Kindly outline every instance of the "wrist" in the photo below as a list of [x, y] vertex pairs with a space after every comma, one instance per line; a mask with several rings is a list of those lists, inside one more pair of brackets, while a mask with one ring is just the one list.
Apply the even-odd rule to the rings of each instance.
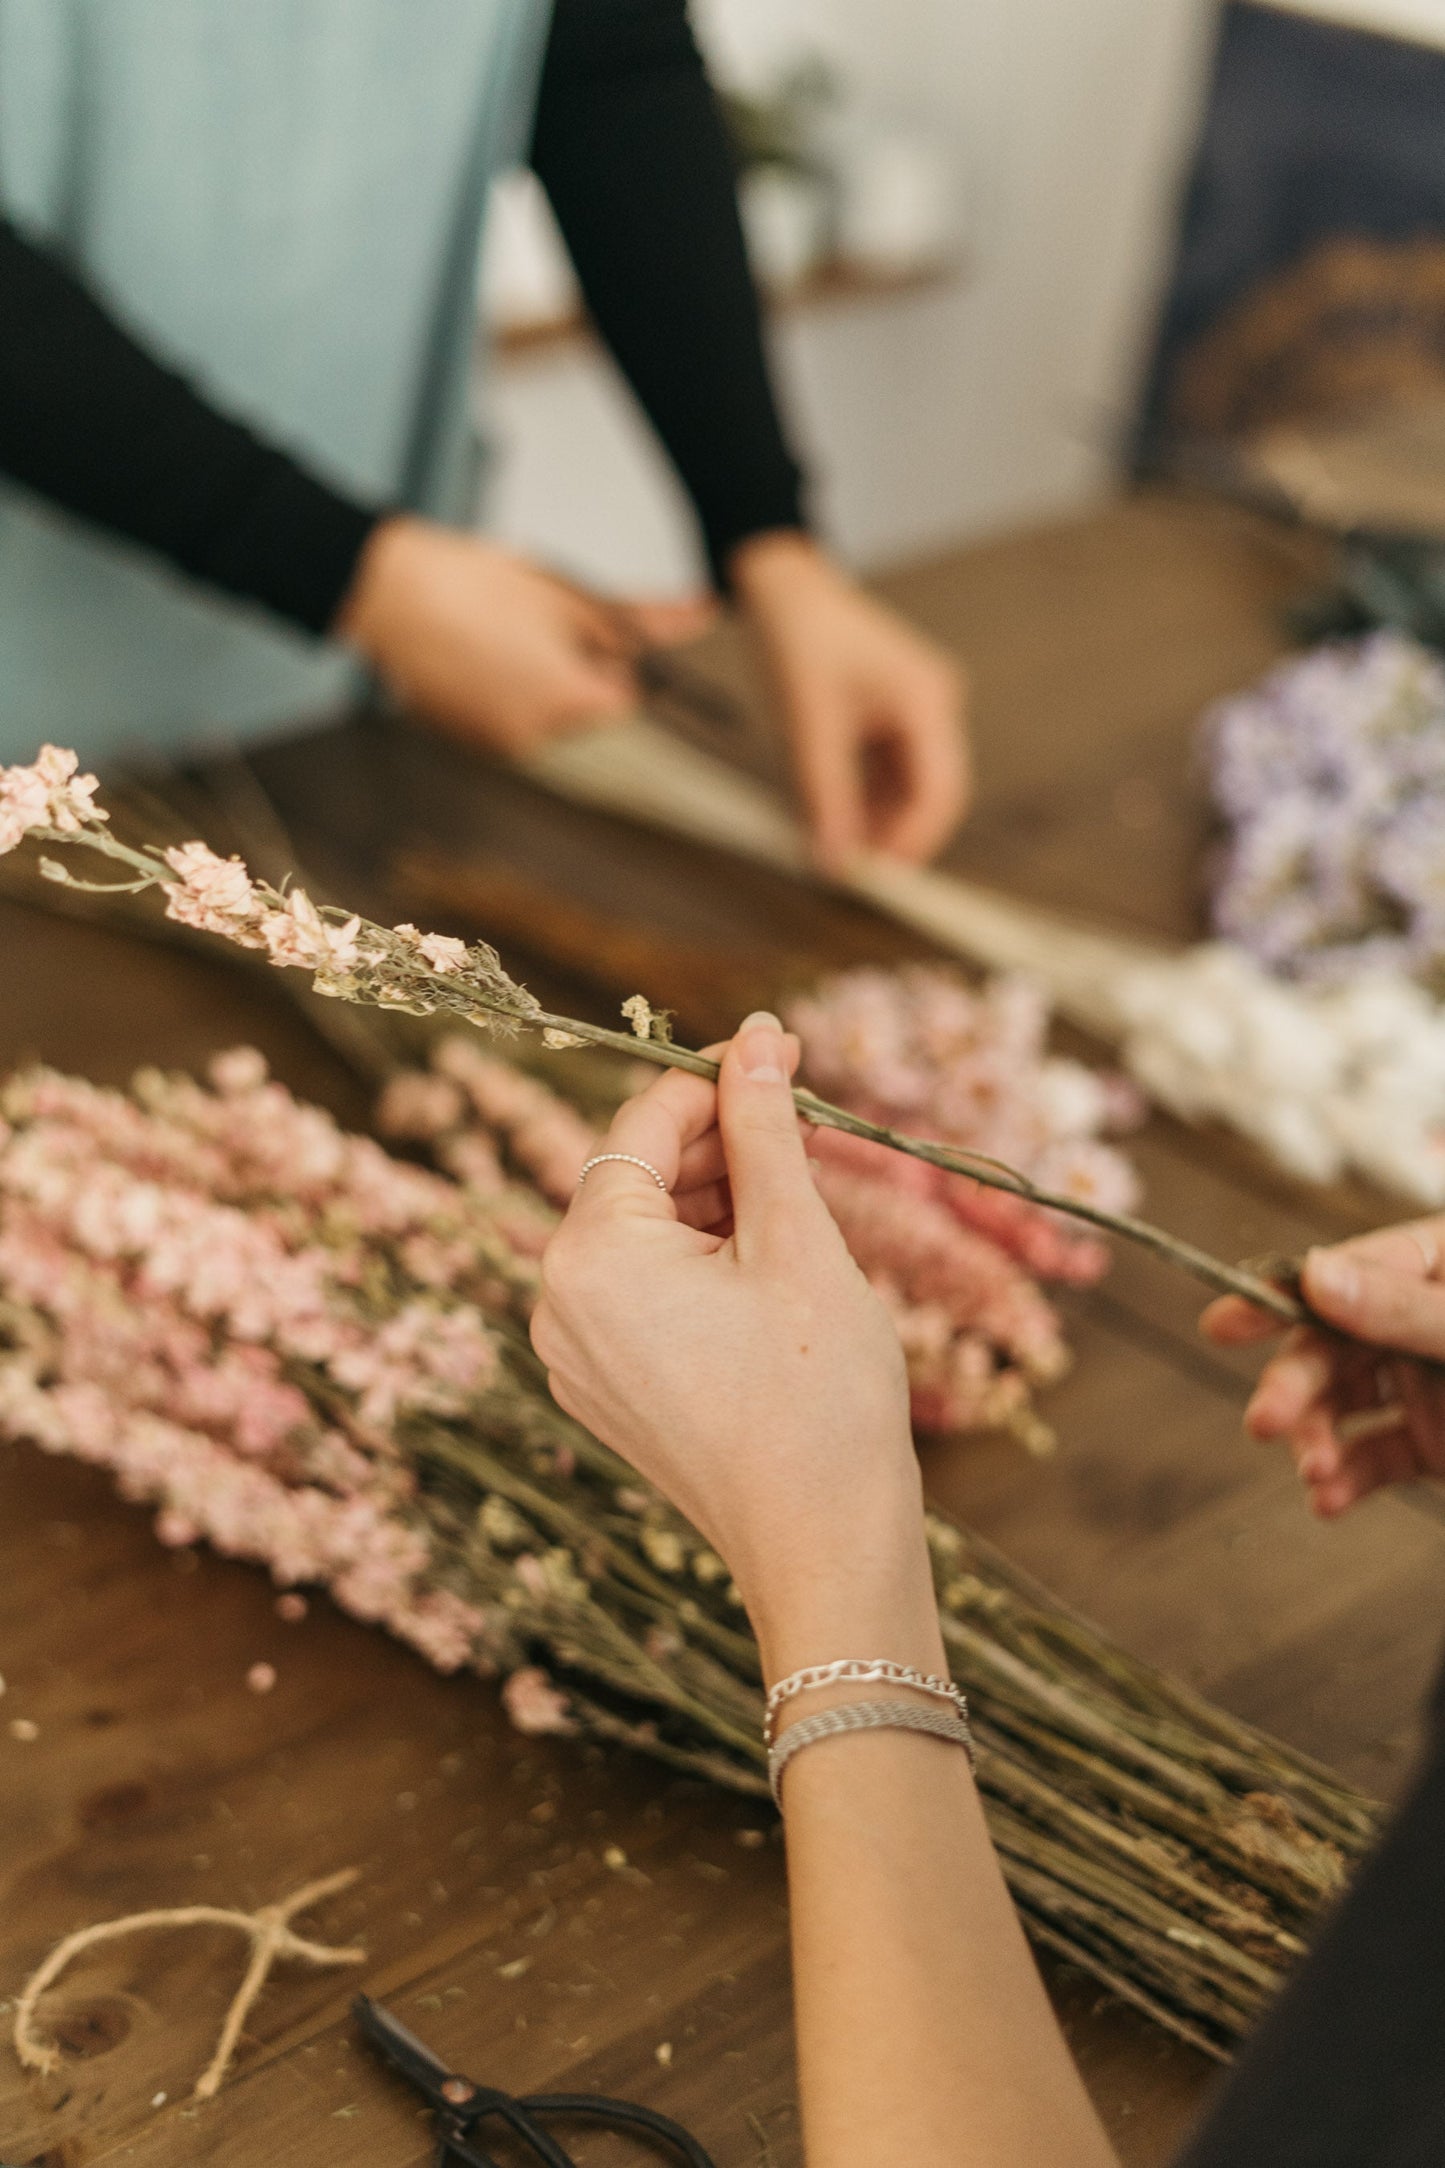
[[425, 540], [427, 523], [410, 514], [395, 514], [377, 520], [363, 546], [350, 583], [338, 607], [332, 628], [332, 633], [372, 660], [378, 660], [386, 645], [386, 629], [397, 584], [417, 546]]
[[885, 1658], [933, 1673], [943, 1667], [943, 1650], [919, 1491], [900, 1489], [855, 1515], [836, 1534], [821, 1532], [806, 1553], [797, 1550], [767, 1574], [754, 1576], [742, 1588], [760, 1649], [765, 1677], [770, 1683], [800, 1668], [846, 1657]]
[[770, 529], [751, 536], [734, 548], [726, 564], [730, 588], [744, 606], [757, 603], [793, 587], [815, 585], [821, 577], [833, 582], [841, 578], [835, 566], [812, 536], [802, 529]]

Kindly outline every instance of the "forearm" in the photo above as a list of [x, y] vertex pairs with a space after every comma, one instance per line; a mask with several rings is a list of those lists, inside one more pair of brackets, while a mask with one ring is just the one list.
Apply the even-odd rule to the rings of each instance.
[[540, 92], [532, 160], [552, 203], [595, 322], [657, 431], [693, 500], [718, 584], [727, 585], [730, 554], [749, 535], [804, 525], [800, 473], [781, 428], [764, 353], [758, 306], [738, 220], [732, 150], [681, 0], [557, 0]]
[[128, 332], [57, 258], [0, 220], [0, 470], [65, 510], [155, 551], [179, 569], [222, 590], [261, 604], [310, 632], [327, 630], [377, 516], [224, 413]]
[[[809, 2168], [875, 2168], [882, 2160], [935, 2168], [1108, 2168], [1113, 2158], [1053, 2016], [990, 1842], [966, 1755], [947, 1742], [903, 1731], [878, 1730], [828, 1737], [796, 1755], [783, 1777], [801, 2095]], [[840, 1656], [885, 1656], [933, 1674], [946, 1670], [920, 1515], [905, 1504], [859, 1519], [854, 1567], [814, 1587], [791, 1576], [784, 1600], [756, 1608], [767, 1677]], [[880, 1688], [813, 1693], [788, 1709], [797, 1716]]]

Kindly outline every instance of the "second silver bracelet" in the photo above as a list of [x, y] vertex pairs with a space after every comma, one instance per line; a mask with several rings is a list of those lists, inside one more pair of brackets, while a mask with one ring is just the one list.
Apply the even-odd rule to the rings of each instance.
[[976, 1753], [967, 1718], [956, 1712], [903, 1701], [865, 1701], [840, 1704], [792, 1724], [769, 1750], [768, 1775], [773, 1801], [781, 1809], [780, 1783], [786, 1767], [799, 1752], [828, 1737], [869, 1729], [897, 1729], [926, 1734], [963, 1747], [973, 1767]]

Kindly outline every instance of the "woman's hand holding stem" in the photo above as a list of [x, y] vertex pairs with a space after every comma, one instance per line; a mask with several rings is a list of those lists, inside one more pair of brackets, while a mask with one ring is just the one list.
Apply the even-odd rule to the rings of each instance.
[[[721, 1054], [716, 1081], [675, 1070], [620, 1110], [603, 1148], [656, 1167], [668, 1193], [630, 1160], [595, 1165], [548, 1252], [533, 1336], [559, 1402], [670, 1496], [728, 1561], [753, 1619], [768, 1680], [841, 1657], [887, 1658], [927, 1673], [944, 1670], [898, 1341], [809, 1180], [805, 1135], [789, 1090], [799, 1048], [771, 1016], [755, 1015]], [[1052, 2015], [986, 1833], [967, 1757], [935, 1740], [892, 1729], [822, 1739], [790, 1762], [784, 1781], [801, 2098], [811, 2168], [867, 2168], [896, 2160], [917, 2168], [1106, 2168], [1113, 2157]], [[1445, 1401], [1433, 1363], [1445, 1355], [1445, 1216], [1310, 1254], [1302, 1282], [1311, 1310], [1357, 1338], [1297, 1330], [1265, 1370], [1248, 1415], [1257, 1434], [1288, 1437], [1320, 1510], [1335, 1513], [1381, 1482], [1445, 1469]], [[1399, 1423], [1349, 1446], [1340, 1424], [1378, 1391], [1381, 1359], [1404, 1403]], [[1276, 1317], [1232, 1298], [1211, 1307], [1205, 1327], [1217, 1340], [1239, 1342], [1279, 1331]], [[782, 1722], [828, 1704], [821, 1693], [783, 1707]], [[872, 1690], [833, 1686], [832, 1700]]]
[[[839, 1656], [884, 1657], [930, 1674], [945, 1671], [908, 1418], [906, 1375], [895, 1332], [815, 1191], [789, 1086], [799, 1047], [770, 1016], [756, 1015], [721, 1054], [718, 1083], [675, 1071], [620, 1111], [603, 1147], [655, 1166], [671, 1194], [626, 1160], [595, 1165], [548, 1251], [532, 1334], [559, 1403], [659, 1485], [727, 1560], [749, 1608], [768, 1680]], [[953, 2167], [967, 2157], [1001, 2168], [1105, 2168], [1112, 2156], [1057, 2028], [987, 1836], [967, 1758], [955, 1748], [908, 1732], [871, 1731], [823, 1741], [789, 1765], [785, 1790], [801, 2087], [809, 2160], [816, 2168]], [[785, 1719], [869, 1689], [837, 1687], [784, 1710]]]

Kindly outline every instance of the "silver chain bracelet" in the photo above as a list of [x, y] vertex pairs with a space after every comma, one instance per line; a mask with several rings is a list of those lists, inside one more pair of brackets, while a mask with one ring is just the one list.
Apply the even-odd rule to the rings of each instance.
[[839, 1683], [883, 1683], [906, 1686], [953, 1704], [961, 1721], [967, 1719], [967, 1705], [963, 1694], [952, 1679], [922, 1673], [918, 1668], [883, 1659], [843, 1659], [801, 1668], [776, 1683], [767, 1694], [763, 1731], [765, 1745], [773, 1745], [778, 1713], [785, 1703], [803, 1693]]

